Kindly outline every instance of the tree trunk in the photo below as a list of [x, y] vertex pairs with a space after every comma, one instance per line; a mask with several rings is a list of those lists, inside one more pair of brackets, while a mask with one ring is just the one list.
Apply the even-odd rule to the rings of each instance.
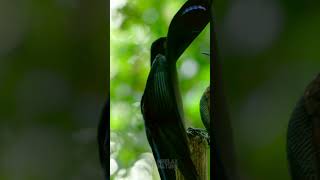
[[[209, 152], [208, 144], [208, 140], [209, 138], [207, 133], [204, 129], [200, 129], [188, 128], [187, 133], [189, 141], [189, 146], [191, 153], [191, 157], [194, 164], [196, 168], [198, 174], [200, 178], [199, 180], [208, 180], [208, 150]], [[176, 172], [176, 179], [179, 180], [185, 180], [184, 176], [181, 173], [177, 167]]]

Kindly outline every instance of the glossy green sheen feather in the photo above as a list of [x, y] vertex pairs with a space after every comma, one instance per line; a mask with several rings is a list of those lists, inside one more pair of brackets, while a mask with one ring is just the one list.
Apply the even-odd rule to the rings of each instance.
[[[144, 116], [147, 136], [156, 160], [177, 160], [177, 164], [183, 175], [184, 174], [186, 179], [194, 180], [198, 178], [195, 168], [191, 159], [186, 135], [182, 117], [178, 108], [176, 97], [172, 84], [173, 82], [172, 76], [170, 73], [170, 67], [164, 55], [157, 55], [150, 71], [145, 90], [141, 103], [142, 107], [142, 112]], [[162, 179], [175, 179], [174, 169], [163, 169], [158, 166], [158, 169]]]
[[304, 99], [302, 98], [297, 104], [291, 116], [289, 123], [287, 137], [287, 152], [290, 170], [291, 175], [293, 180], [316, 180], [318, 179], [316, 171], [317, 171], [316, 160], [316, 153], [312, 138], [313, 138], [312, 134], [312, 123], [311, 119], [307, 113], [305, 108]]
[[200, 111], [201, 119], [209, 135], [210, 133], [210, 85], [205, 91], [202, 96], [200, 102]]

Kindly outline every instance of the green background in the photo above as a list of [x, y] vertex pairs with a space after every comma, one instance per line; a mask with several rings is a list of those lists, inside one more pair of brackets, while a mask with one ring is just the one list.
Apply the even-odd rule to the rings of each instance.
[[99, 164], [96, 136], [96, 130], [102, 107], [107, 95], [108, 69], [108, 30], [107, 3], [103, 1], [34, 0], [30, 1], [10, 0], [0, 0], [0, 141], [0, 180], [78, 180], [103, 179], [103, 174]]

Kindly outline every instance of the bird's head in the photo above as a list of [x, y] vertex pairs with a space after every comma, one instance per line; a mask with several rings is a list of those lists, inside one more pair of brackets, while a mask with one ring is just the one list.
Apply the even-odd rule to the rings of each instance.
[[152, 65], [152, 64], [155, 59], [155, 58], [158, 54], [165, 55], [166, 43], [167, 38], [166, 37], [162, 37], [158, 39], [153, 42], [151, 46], [150, 64]]

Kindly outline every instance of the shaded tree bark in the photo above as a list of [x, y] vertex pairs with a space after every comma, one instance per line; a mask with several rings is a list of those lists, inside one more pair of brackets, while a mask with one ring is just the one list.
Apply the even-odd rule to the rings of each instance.
[[[208, 180], [208, 140], [209, 138], [207, 133], [205, 129], [200, 129], [188, 128], [187, 130], [187, 134], [189, 141], [189, 146], [191, 153], [191, 158], [196, 168], [198, 174], [200, 178], [199, 180]], [[185, 179], [177, 167], [176, 170], [176, 179], [179, 180], [183, 180]]]

